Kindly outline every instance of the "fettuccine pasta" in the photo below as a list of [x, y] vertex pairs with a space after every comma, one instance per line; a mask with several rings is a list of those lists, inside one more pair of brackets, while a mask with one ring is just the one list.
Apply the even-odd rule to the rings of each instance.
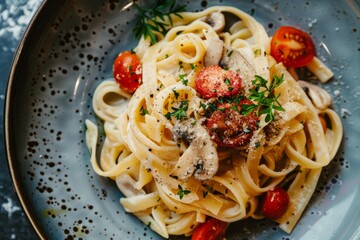
[[[300, 218], [314, 191], [323, 167], [327, 166], [334, 157], [342, 139], [342, 128], [340, 119], [323, 98], [321, 90], [316, 91], [309, 97], [313, 86], [307, 86], [307, 93], [294, 74], [270, 56], [270, 38], [262, 25], [249, 15], [234, 7], [216, 6], [197, 13], [187, 12], [181, 14], [182, 18], [173, 16], [174, 27], [164, 36], [157, 36], [160, 40], [155, 44], [150, 44], [149, 39], [142, 39], [134, 50], [142, 63], [142, 84], [133, 95], [125, 92], [111, 79], [103, 81], [96, 89], [93, 99], [93, 110], [103, 122], [105, 136], [102, 146], [98, 149], [98, 126], [89, 120], [86, 121], [87, 130], [86, 135], [87, 145], [91, 153], [91, 164], [97, 174], [114, 180], [125, 196], [119, 200], [126, 211], [133, 214], [163, 237], [167, 238], [171, 235], [191, 235], [196, 227], [210, 217], [226, 222], [233, 222], [249, 218], [261, 219], [263, 214], [259, 211], [260, 197], [275, 186], [286, 187], [290, 200], [289, 207], [283, 216], [276, 220], [284, 231], [290, 233]], [[228, 61], [227, 68], [241, 75], [244, 99], [250, 97], [255, 75], [269, 80], [282, 76], [284, 81], [274, 90], [284, 111], [274, 111], [275, 119], [269, 122], [265, 115], [258, 115], [257, 126], [248, 142], [239, 147], [220, 147], [209, 138], [204, 123], [207, 117], [203, 105], [209, 103], [196, 92], [196, 77], [216, 53], [216, 47], [218, 43], [227, 51], [222, 56], [221, 61]], [[227, 29], [216, 29], [205, 20], [214, 14], [231, 14], [239, 18]], [[331, 72], [318, 58], [308, 69], [326, 78], [331, 77]], [[180, 120], [170, 114], [173, 110], [184, 107], [185, 118]], [[233, 51], [241, 57], [242, 61], [232, 61]], [[319, 118], [326, 118], [327, 124], [323, 125]], [[194, 164], [194, 158], [203, 158]], [[187, 166], [190, 161], [194, 166]]]

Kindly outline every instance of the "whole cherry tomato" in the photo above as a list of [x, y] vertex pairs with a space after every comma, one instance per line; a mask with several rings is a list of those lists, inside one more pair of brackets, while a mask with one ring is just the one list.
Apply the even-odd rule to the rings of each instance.
[[226, 230], [230, 223], [224, 222], [214, 218], [210, 218], [196, 228], [193, 234], [191, 239], [194, 240], [220, 240], [225, 234]]
[[126, 51], [120, 53], [115, 60], [113, 64], [113, 74], [115, 81], [119, 84], [120, 88], [127, 92], [131, 93], [135, 92], [137, 88], [141, 85], [142, 81], [142, 70], [140, 61], [138, 57], [134, 52], [130, 51]]
[[277, 186], [265, 193], [264, 197], [262, 200], [261, 210], [263, 214], [266, 218], [272, 219], [276, 219], [279, 218], [284, 215], [288, 208], [290, 200], [288, 194], [285, 190], [278, 186]]
[[312, 61], [315, 55], [315, 47], [313, 42], [310, 36], [305, 32], [299, 29], [289, 26], [282, 26], [275, 32], [272, 38], [271, 43], [271, 54], [277, 62], [282, 62], [284, 66], [291, 67], [301, 67], [305, 66]]
[[236, 72], [229, 70], [225, 70], [220, 67], [221, 66], [214, 65], [203, 68], [196, 77], [195, 86], [197, 91], [200, 95], [206, 99], [213, 98], [213, 97], [230, 96], [236, 94], [240, 90], [242, 81], [240, 77]]

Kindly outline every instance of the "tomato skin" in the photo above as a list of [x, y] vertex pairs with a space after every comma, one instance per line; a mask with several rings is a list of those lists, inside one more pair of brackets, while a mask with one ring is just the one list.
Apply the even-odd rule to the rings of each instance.
[[113, 64], [113, 75], [116, 82], [117, 82], [121, 89], [130, 93], [135, 92], [137, 88], [141, 85], [142, 81], [142, 70], [140, 61], [136, 54], [130, 51], [126, 51], [120, 53], [116, 58]]
[[225, 222], [224, 222], [214, 218], [210, 218], [196, 228], [192, 236], [191, 240], [220, 240], [225, 234], [227, 227], [228, 229], [229, 223]]
[[240, 77], [236, 72], [229, 70], [225, 70], [220, 67], [221, 66], [213, 65], [204, 68], [199, 72], [196, 78], [195, 82], [195, 86], [197, 91], [203, 98], [208, 99], [215, 97], [226, 96], [231, 96], [235, 94], [240, 90], [242, 81]]
[[265, 193], [263, 200], [262, 198], [262, 203], [261, 210], [263, 214], [266, 218], [273, 219], [277, 219], [284, 215], [287, 210], [290, 201], [288, 193], [285, 190], [278, 186], [276, 186], [276, 187], [272, 189]]
[[239, 100], [238, 106], [234, 103], [226, 103], [218, 105], [218, 109], [206, 120], [206, 126], [212, 139], [218, 146], [230, 148], [231, 147], [238, 147], [243, 145], [249, 142], [252, 136], [254, 131], [258, 128], [258, 118], [256, 115], [255, 111], [245, 116], [240, 113], [242, 104], [253, 104], [253, 102], [247, 99]]
[[313, 42], [310, 36], [305, 32], [299, 29], [289, 26], [282, 26], [275, 32], [272, 38], [271, 43], [271, 54], [277, 62], [282, 62], [284, 66], [289, 67], [301, 67], [305, 66], [312, 61], [315, 55], [315, 47]]

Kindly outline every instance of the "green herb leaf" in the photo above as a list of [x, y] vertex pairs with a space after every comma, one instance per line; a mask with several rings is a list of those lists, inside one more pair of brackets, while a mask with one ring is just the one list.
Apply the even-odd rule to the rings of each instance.
[[182, 81], [183, 85], [187, 86], [188, 82], [188, 79], [185, 77], [188, 75], [184, 74], [180, 74], [182, 75], [179, 75], [180, 80]]
[[273, 121], [275, 118], [274, 112], [277, 111], [285, 111], [285, 110], [278, 101], [280, 94], [275, 95], [275, 88], [279, 87], [284, 80], [283, 75], [281, 77], [274, 75], [269, 87], [267, 85], [269, 81], [265, 79], [258, 75], [255, 75], [255, 79], [252, 82], [254, 88], [249, 90], [250, 94], [249, 99], [255, 103], [253, 104], [246, 104], [242, 105], [241, 114], [245, 115], [249, 114], [258, 108], [260, 108], [260, 114], [265, 114], [265, 122]]
[[165, 36], [170, 27], [173, 26], [173, 22], [172, 15], [174, 15], [180, 18], [183, 18], [180, 13], [186, 11], [186, 6], [184, 5], [175, 8], [175, 0], [159, 0], [154, 8], [145, 8], [141, 6], [137, 3], [134, 4], [138, 11], [139, 15], [135, 24], [135, 28], [132, 30], [135, 34], [135, 38], [139, 39], [142, 35], [145, 38], [149, 37], [152, 45], [157, 42], [156, 33], [159, 33]]
[[180, 104], [179, 108], [174, 107], [170, 108], [174, 111], [173, 112], [169, 112], [165, 114], [165, 117], [170, 120], [172, 116], [173, 117], [177, 119], [177, 120], [181, 120], [183, 118], [187, 119], [188, 117], [186, 113], [186, 112], [188, 109], [189, 102], [188, 100], [184, 100], [180, 102]]
[[229, 86], [231, 86], [231, 84], [230, 79], [226, 77], [224, 81], [225, 84]]
[[142, 106], [140, 110], [140, 115], [145, 116], [147, 114], [149, 114], [149, 112]]
[[187, 195], [191, 193], [191, 191], [189, 190], [183, 189], [183, 188], [179, 183], [178, 187], [179, 191], [178, 190], [177, 194], [181, 200], [185, 195]]
[[174, 89], [172, 89], [173, 92], [176, 99], [178, 99], [178, 98], [180, 94]]

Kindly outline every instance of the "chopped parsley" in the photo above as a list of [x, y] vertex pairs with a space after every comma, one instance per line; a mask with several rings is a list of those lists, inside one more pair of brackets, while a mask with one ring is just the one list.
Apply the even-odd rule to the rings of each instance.
[[224, 83], [228, 86], [228, 90], [231, 91], [235, 88], [233, 87], [232, 86], [230, 79], [226, 77], [224, 81]]
[[195, 70], [197, 67], [198, 66], [192, 63], [190, 63], [190, 66], [192, 70]]
[[174, 89], [172, 89], [173, 92], [176, 99], [178, 99], [178, 98], [180, 94]]
[[188, 109], [189, 101], [187, 100], [182, 100], [184, 101], [180, 101], [180, 106], [178, 108], [174, 107], [170, 108], [174, 111], [166, 113], [165, 116], [167, 119], [171, 120], [171, 117], [173, 117], [177, 119], [177, 120], [181, 120], [183, 118], [187, 119], [187, 117], [188, 117], [186, 113]]
[[183, 85], [187, 86], [188, 84], [188, 79], [186, 77], [188, 76], [185, 74], [180, 74], [179, 77]]
[[148, 114], [150, 113], [146, 110], [148, 109], [146, 109], [142, 106], [140, 110], [140, 115], [145, 116], [147, 114]]

